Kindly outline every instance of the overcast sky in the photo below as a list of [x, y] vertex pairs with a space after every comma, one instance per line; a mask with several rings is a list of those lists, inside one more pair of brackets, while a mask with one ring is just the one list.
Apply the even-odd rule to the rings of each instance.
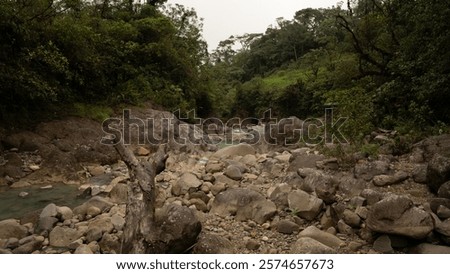
[[264, 33], [268, 26], [272, 24], [276, 24], [276, 18], [283, 17], [288, 20], [292, 19], [296, 11], [309, 7], [316, 8], [323, 8], [335, 6], [340, 0], [168, 0], [169, 5], [177, 3], [189, 7], [195, 8], [199, 17], [204, 18], [204, 24], [203, 35], [209, 46], [210, 51], [215, 49], [220, 41], [227, 39], [231, 35], [237, 35], [248, 33]]

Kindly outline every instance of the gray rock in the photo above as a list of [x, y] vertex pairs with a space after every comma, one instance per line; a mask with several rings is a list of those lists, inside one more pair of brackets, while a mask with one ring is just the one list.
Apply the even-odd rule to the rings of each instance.
[[172, 187], [172, 194], [178, 196], [186, 194], [191, 191], [197, 191], [200, 187], [202, 185], [202, 181], [199, 180], [196, 175], [188, 172], [183, 174], [182, 174], [178, 181], [174, 183]]
[[364, 189], [368, 188], [370, 183], [362, 179], [357, 179], [352, 175], [346, 175], [339, 178], [339, 185], [338, 187], [339, 191], [348, 196], [351, 197], [359, 196]]
[[306, 177], [302, 189], [306, 191], [308, 189], [312, 189], [316, 193], [317, 197], [323, 200], [327, 204], [333, 204], [336, 200], [336, 194], [338, 183], [333, 177], [321, 173], [319, 174], [315, 173], [310, 175]]
[[100, 247], [98, 242], [94, 241], [95, 242], [90, 242], [88, 245], [88, 246], [91, 250], [92, 252], [96, 254], [100, 252]]
[[321, 243], [329, 247], [334, 249], [339, 248], [342, 244], [343, 246], [344, 242], [334, 235], [331, 234], [321, 230], [314, 226], [310, 226], [305, 229], [299, 233], [299, 238], [308, 237], [320, 242]]
[[213, 195], [216, 195], [226, 190], [227, 188], [227, 187], [226, 183], [222, 182], [219, 182], [215, 184], [211, 187], [211, 191]]
[[256, 153], [256, 150], [250, 145], [243, 143], [240, 144], [226, 147], [219, 150], [212, 155], [211, 158], [217, 158], [221, 159], [226, 158], [232, 158], [236, 156], [240, 156], [253, 155]]
[[237, 167], [233, 165], [229, 165], [226, 169], [224, 173], [224, 175], [225, 175], [231, 179], [236, 180], [241, 180], [243, 176], [240, 169]]
[[55, 204], [51, 203], [52, 204], [47, 205], [42, 211], [40, 215], [40, 218], [49, 217], [56, 217], [58, 213], [57, 210], [57, 206]]
[[67, 247], [69, 244], [78, 239], [82, 236], [82, 233], [81, 233], [75, 229], [65, 227], [61, 227], [57, 226], [50, 232], [49, 237], [50, 245], [54, 247]]
[[87, 245], [81, 245], [75, 250], [74, 254], [93, 254], [93, 253], [89, 246]]
[[73, 210], [68, 207], [64, 206], [62, 207], [57, 207], [57, 211], [59, 218], [63, 221], [72, 219], [73, 215]]
[[194, 198], [189, 200], [190, 204], [195, 206], [195, 207], [198, 211], [207, 212], [208, 210], [207, 204], [202, 200], [197, 198]]
[[111, 218], [111, 222], [114, 228], [118, 231], [124, 230], [123, 229], [125, 225], [125, 219], [121, 216], [118, 214], [114, 214]]
[[431, 160], [428, 165], [427, 174], [427, 184], [433, 191], [437, 192], [442, 184], [450, 180], [450, 158], [442, 156], [436, 153]]
[[437, 224], [435, 229], [438, 233], [447, 237], [450, 237], [450, 219], [446, 219], [446, 220]]
[[113, 231], [114, 227], [113, 223], [112, 222], [111, 217], [104, 217], [103, 215], [98, 217], [101, 217], [94, 220], [93, 220], [89, 223], [88, 228], [89, 230], [93, 228], [99, 228], [104, 233], [110, 233]]
[[96, 166], [88, 166], [87, 169], [89, 173], [93, 176], [97, 176], [101, 175], [105, 173], [105, 168], [103, 166], [99, 165], [94, 165]]
[[236, 181], [222, 174], [218, 174], [214, 176], [215, 180], [215, 183], [213, 184], [218, 184], [222, 183], [226, 185], [228, 187], [235, 187], [239, 186], [239, 181]]
[[126, 184], [118, 183], [117, 185], [112, 188], [108, 195], [110, 198], [112, 202], [120, 204], [126, 203], [128, 198], [128, 187]]
[[381, 235], [383, 236], [378, 237], [373, 244], [373, 249], [376, 251], [380, 253], [393, 253], [394, 250], [393, 250], [389, 236], [385, 235]]
[[422, 243], [415, 247], [410, 249], [410, 253], [417, 254], [450, 254], [450, 248], [449, 246], [435, 245], [427, 243]]
[[354, 228], [359, 228], [361, 223], [361, 219], [358, 214], [350, 210], [346, 209], [343, 213], [343, 221], [348, 225]]
[[285, 183], [283, 183], [278, 185], [270, 192], [269, 196], [270, 200], [274, 202], [279, 208], [284, 209], [288, 207], [289, 206], [288, 201], [288, 194], [292, 191], [292, 187]]
[[366, 207], [357, 207], [355, 211], [355, 212], [360, 218], [365, 220], [366, 219], [367, 219], [369, 211]]
[[284, 234], [292, 234], [298, 232], [300, 229], [299, 225], [291, 221], [287, 220], [282, 220], [277, 223], [277, 231]]
[[0, 239], [4, 239], [15, 238], [20, 239], [26, 236], [28, 232], [27, 228], [21, 225], [20, 225], [18, 221], [13, 219], [8, 219], [6, 220], [0, 221]]
[[42, 217], [44, 218], [40, 218], [39, 221], [37, 228], [37, 232], [40, 233], [44, 231], [51, 231], [58, 221], [58, 219], [54, 217]]
[[254, 251], [259, 249], [261, 245], [259, 242], [253, 239], [250, 239], [246, 241], [245, 246], [248, 250], [250, 250]]
[[94, 241], [98, 241], [102, 238], [103, 234], [103, 230], [101, 228], [97, 227], [93, 227], [89, 229], [88, 230], [86, 234], [86, 242], [89, 243]]
[[13, 253], [16, 254], [30, 254], [36, 251], [41, 249], [43, 245], [43, 241], [42, 241], [34, 239], [24, 244], [13, 250]]
[[337, 229], [339, 232], [339, 233], [347, 235], [353, 235], [354, 233], [354, 229], [353, 231], [352, 227], [347, 224], [342, 220], [339, 220], [337, 224]]
[[354, 208], [361, 207], [366, 205], [366, 199], [360, 196], [357, 196], [350, 199], [350, 205], [354, 207]]
[[6, 249], [0, 248], [0, 254], [14, 254], [8, 249]]
[[439, 153], [446, 157], [450, 157], [450, 134], [443, 134], [445, 135], [433, 136], [424, 140], [419, 143], [414, 145], [416, 147], [421, 148], [424, 152], [425, 156], [427, 159], [431, 159], [431, 157], [437, 153]]
[[305, 154], [293, 153], [291, 158], [290, 159], [290, 163], [287, 171], [290, 172], [294, 172], [300, 169], [309, 168], [315, 169], [317, 161], [321, 161], [325, 159], [325, 155]]
[[445, 207], [450, 208], [450, 199], [442, 198], [433, 198], [429, 200], [431, 210], [435, 213], [437, 214], [437, 211], [440, 206], [444, 206]]
[[205, 169], [206, 172], [208, 173], [212, 173], [212, 174], [223, 171], [223, 170], [225, 167], [225, 165], [223, 163], [219, 162], [215, 162], [209, 161], [206, 166]]
[[29, 193], [27, 192], [22, 191], [24, 192], [20, 192], [18, 196], [21, 198], [25, 198], [29, 196]]
[[389, 170], [389, 163], [388, 163], [384, 161], [379, 161], [369, 162], [366, 161], [355, 164], [354, 173], [355, 178], [360, 178], [367, 181], [371, 181], [374, 177], [378, 175], [387, 174]]
[[244, 165], [252, 167], [256, 167], [258, 165], [256, 156], [252, 154], [247, 154], [249, 155], [246, 155], [239, 160], [239, 162], [243, 163]]
[[423, 164], [415, 166], [412, 172], [412, 177], [415, 182], [421, 184], [426, 184], [427, 180], [427, 171], [428, 167], [426, 164]]
[[276, 207], [274, 203], [265, 199], [260, 193], [247, 189], [230, 189], [217, 195], [214, 201], [210, 212], [223, 217], [235, 215], [237, 220], [243, 220], [251, 219], [259, 223], [264, 223], [276, 214]]
[[408, 197], [404, 196], [391, 195], [373, 205], [370, 211], [366, 222], [368, 227], [372, 230], [376, 232], [391, 234], [401, 235], [417, 239], [424, 239], [434, 228], [434, 224], [430, 214], [414, 206], [413, 202]]
[[120, 254], [121, 246], [121, 240], [118, 235], [114, 234], [105, 233], [102, 238], [100, 242], [98, 244], [102, 253], [111, 254]]
[[292, 245], [290, 254], [334, 254], [336, 253], [334, 249], [322, 243], [321, 242], [309, 237], [301, 237]]
[[260, 201], [255, 201], [249, 204], [245, 207], [239, 209], [236, 213], [236, 220], [241, 221], [252, 220], [260, 224], [262, 224], [270, 220], [277, 212], [276, 205], [272, 201], [268, 200], [258, 200]]
[[98, 215], [102, 213], [101, 209], [98, 208], [94, 206], [90, 206], [88, 209], [87, 207], [86, 214], [92, 217], [96, 217]]
[[100, 209], [101, 212], [104, 212], [108, 210], [114, 205], [109, 198], [105, 198], [98, 196], [94, 196], [96, 197], [93, 197], [89, 200], [81, 205], [73, 209], [73, 214], [75, 215], [79, 215], [84, 218], [87, 213], [88, 208], [92, 207], [96, 207]]
[[19, 245], [19, 239], [15, 238], [11, 238], [9, 239], [8, 239], [5, 245], [6, 248], [13, 249], [17, 248]]
[[436, 213], [438, 217], [442, 219], [446, 219], [450, 218], [450, 209], [444, 206], [440, 205], [438, 208]]
[[384, 186], [396, 184], [400, 183], [408, 179], [409, 175], [401, 170], [393, 175], [378, 175], [373, 178], [373, 184], [376, 186]]
[[79, 246], [83, 244], [84, 240], [83, 242], [83, 239], [79, 238], [81, 239], [78, 239], [72, 242], [68, 245], [68, 248], [71, 250], [76, 250]]
[[361, 197], [365, 198], [367, 202], [367, 205], [372, 205], [382, 200], [385, 196], [385, 194], [371, 189], [366, 189], [361, 192]]
[[438, 192], [438, 197], [443, 198], [450, 199], [450, 181], [448, 181], [440, 186]]
[[236, 253], [232, 243], [227, 239], [222, 236], [216, 234], [208, 233], [204, 233], [202, 232], [199, 237], [197, 242], [192, 252], [194, 254], [232, 254]]
[[312, 220], [316, 218], [321, 211], [323, 207], [323, 201], [320, 199], [301, 190], [291, 192], [288, 196], [288, 200], [289, 206], [293, 211], [297, 213], [297, 216], [308, 220]]
[[198, 199], [204, 202], [204, 203], [208, 203], [209, 202], [210, 198], [206, 193], [202, 191], [197, 191], [199, 192], [190, 193], [190, 196], [189, 194], [190, 199]]
[[166, 244], [167, 253], [183, 253], [195, 244], [202, 228], [202, 226], [194, 211], [186, 207], [171, 204], [167, 206], [165, 206], [156, 213], [156, 222], [159, 226], [161, 230], [161, 235], [159, 236], [159, 240]]

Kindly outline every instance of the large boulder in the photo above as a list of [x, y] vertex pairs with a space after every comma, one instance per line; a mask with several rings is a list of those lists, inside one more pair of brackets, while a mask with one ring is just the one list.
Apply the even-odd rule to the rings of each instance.
[[186, 172], [173, 184], [172, 189], [172, 193], [177, 196], [184, 195], [191, 191], [196, 191], [202, 185], [202, 181], [199, 180], [196, 175], [193, 174], [189, 172]]
[[425, 211], [414, 206], [413, 202], [406, 196], [390, 195], [373, 205], [368, 215], [367, 221], [367, 225], [371, 230], [376, 232], [406, 236], [416, 239], [424, 239], [434, 228], [434, 223], [431, 215]]
[[450, 158], [442, 156], [439, 154], [435, 154], [431, 160], [428, 165], [427, 174], [427, 184], [433, 191], [437, 192], [442, 184], [450, 180]]
[[439, 222], [436, 226], [436, 230], [438, 233], [447, 237], [450, 237], [450, 219], [446, 219], [445, 221], [441, 222]]
[[309, 168], [316, 168], [317, 161], [321, 161], [325, 159], [324, 155], [307, 154], [299, 153], [293, 153], [290, 159], [289, 167], [288, 168], [288, 172], [294, 172], [298, 170], [298, 169]]
[[450, 181], [447, 182], [441, 185], [438, 191], [438, 197], [443, 198], [450, 199]]
[[434, 136], [426, 139], [413, 146], [420, 148], [424, 151], [424, 155], [426, 159], [431, 159], [434, 155], [438, 153], [446, 157], [450, 157], [450, 134], [443, 134], [445, 135]]
[[373, 179], [373, 184], [380, 187], [383, 186], [391, 185], [400, 183], [404, 181], [409, 178], [409, 176], [406, 172], [402, 171], [399, 171], [392, 175], [383, 175], [385, 174], [375, 176]]
[[98, 196], [94, 196], [96, 197], [93, 197], [89, 200], [81, 205], [73, 209], [73, 214], [75, 215], [79, 215], [84, 218], [89, 208], [94, 207], [98, 208], [102, 212], [109, 210], [114, 204], [111, 202], [109, 198], [105, 198]]
[[299, 234], [299, 238], [311, 238], [333, 249], [337, 249], [342, 246], [344, 242], [334, 235], [330, 233], [321, 230], [314, 226], [309, 226], [301, 232]]
[[367, 161], [361, 161], [355, 165], [354, 172], [354, 176], [358, 179], [362, 179], [367, 181], [371, 181], [375, 176], [389, 173], [389, 163], [385, 161], [375, 161], [371, 162]]
[[291, 191], [288, 196], [288, 200], [289, 208], [294, 212], [300, 217], [308, 220], [312, 220], [316, 218], [321, 211], [323, 207], [323, 201], [315, 196], [307, 193], [301, 190]]
[[232, 254], [236, 253], [236, 252], [231, 242], [227, 239], [219, 235], [210, 233], [201, 233], [197, 242], [193, 250], [193, 254]]
[[15, 238], [20, 239], [26, 236], [27, 234], [27, 228], [21, 225], [20, 225], [18, 221], [13, 219], [8, 219], [6, 220], [0, 221], [0, 239], [4, 239]]
[[266, 200], [266, 198], [259, 193], [253, 190], [236, 188], [237, 189], [230, 189], [217, 195], [214, 201], [210, 212], [223, 217], [234, 215], [236, 216], [236, 220], [244, 221], [245, 220], [251, 219], [261, 224], [271, 219], [277, 212], [276, 206], [272, 201]]
[[332, 254], [336, 253], [333, 249], [326, 245], [322, 243], [321, 242], [309, 237], [301, 237], [292, 245], [290, 254]]
[[174, 204], [170, 204], [157, 211], [156, 218], [156, 222], [161, 232], [159, 238], [159, 240], [165, 244], [167, 254], [168, 253], [183, 253], [185, 252], [196, 243], [198, 237], [202, 229], [202, 226], [194, 211], [188, 208]]
[[226, 147], [219, 150], [212, 155], [211, 158], [217, 158], [221, 159], [228, 158], [232, 158], [236, 156], [241, 156], [252, 155], [256, 153], [256, 151], [254, 147], [248, 144], [242, 143], [240, 144]]
[[325, 174], [320, 171], [309, 168], [300, 169], [296, 172], [304, 179], [304, 181], [300, 188], [307, 192], [315, 192], [318, 197], [328, 204], [332, 203], [336, 200], [335, 196], [338, 186], [338, 181], [331, 176]]
[[269, 143], [280, 145], [296, 144], [301, 141], [304, 123], [305, 122], [294, 116], [282, 119], [276, 123], [269, 123], [265, 125], [264, 132], [265, 141]]
[[410, 253], [417, 254], [450, 254], [450, 248], [449, 246], [435, 245], [427, 243], [422, 243], [417, 246], [410, 249]]
[[49, 242], [51, 246], [56, 247], [68, 247], [70, 243], [78, 239], [82, 236], [82, 233], [78, 230], [66, 227], [61, 227], [57, 226], [50, 232], [49, 237]]

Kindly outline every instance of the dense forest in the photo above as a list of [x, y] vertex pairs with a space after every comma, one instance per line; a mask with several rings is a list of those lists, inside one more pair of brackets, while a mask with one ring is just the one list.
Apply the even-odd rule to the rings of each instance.
[[202, 21], [194, 10], [180, 5], [166, 6], [164, 0], [147, 1], [139, 4], [131, 0], [92, 1], [74, 0], [0, 0], [0, 118], [3, 122], [55, 114], [73, 114], [93, 116], [99, 119], [107, 117], [117, 107], [150, 101], [167, 109], [187, 111], [194, 109], [203, 117], [210, 115], [227, 118], [237, 115], [259, 117], [269, 108], [279, 117], [296, 116], [303, 118], [322, 115], [325, 106], [334, 106], [340, 115], [351, 117], [345, 128], [353, 140], [361, 138], [375, 127], [395, 129], [404, 134], [430, 134], [447, 130], [450, 119], [450, 78], [450, 7], [446, 1], [432, 0], [403, 1], [399, 0], [352, 0], [328, 9], [307, 9], [296, 11], [292, 19], [277, 18], [277, 25], [267, 27], [266, 33], [237, 35], [221, 42], [215, 51], [208, 53], [206, 42], [202, 39]]

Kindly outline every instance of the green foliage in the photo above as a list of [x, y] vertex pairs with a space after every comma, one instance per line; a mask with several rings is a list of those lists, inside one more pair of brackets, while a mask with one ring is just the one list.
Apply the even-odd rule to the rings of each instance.
[[20, 115], [25, 107], [32, 118], [34, 111], [43, 112], [51, 106], [62, 106], [76, 103], [79, 114], [100, 119], [108, 113], [91, 107], [97, 104], [101, 105], [107, 103], [114, 106], [121, 103], [136, 104], [145, 100], [152, 100], [172, 110], [178, 109], [189, 110], [199, 107], [197, 101], [202, 104], [209, 95], [209, 86], [202, 77], [205, 72], [203, 65], [206, 47], [201, 35], [201, 23], [195, 12], [178, 5], [168, 13], [164, 13], [160, 7], [164, 0], [149, 1], [145, 4], [133, 4], [133, 1], [73, 1], [23, 0], [25, 1], [0, 1], [0, 98], [0, 105], [2, 109], [0, 120], [4, 120], [14, 114]]
[[343, 117], [348, 118], [347, 122], [342, 126], [341, 131], [349, 140], [356, 141], [362, 140], [366, 134], [370, 133], [374, 125], [372, 125], [374, 108], [372, 101], [371, 95], [362, 88], [358, 86], [350, 89], [332, 90], [325, 95], [327, 99], [327, 103], [337, 107], [337, 113], [338, 117]]
[[75, 104], [74, 105], [74, 110], [73, 115], [81, 117], [86, 118], [92, 119], [101, 122], [103, 122], [105, 119], [110, 118], [113, 113], [113, 111], [110, 107], [99, 105], [85, 104], [81, 103], [77, 103]]
[[[328, 9], [306, 9], [298, 11], [292, 20], [277, 19], [278, 26], [270, 26], [264, 34], [249, 34], [242, 36], [233, 36], [222, 42], [213, 56], [214, 68], [217, 72], [216, 81], [224, 83], [221, 89], [224, 93], [235, 94], [232, 114], [245, 115], [256, 115], [264, 109], [271, 108], [275, 114], [281, 117], [296, 115], [302, 118], [319, 113], [325, 107], [331, 105], [336, 107], [336, 114], [350, 118], [343, 127], [344, 134], [352, 141], [359, 143], [376, 127], [398, 130], [403, 135], [408, 135], [407, 140], [397, 142], [398, 151], [407, 151], [410, 143], [426, 134], [437, 134], [449, 129], [450, 111], [448, 104], [450, 100], [450, 20], [450, 6], [444, 1], [395, 1], [364, 0], [360, 1], [348, 1], [346, 11], [339, 6]], [[244, 46], [238, 52], [232, 46], [238, 41]]]
[[367, 156], [372, 158], [376, 158], [378, 156], [378, 152], [380, 147], [378, 144], [363, 144], [362, 146], [361, 144], [360, 152]]

